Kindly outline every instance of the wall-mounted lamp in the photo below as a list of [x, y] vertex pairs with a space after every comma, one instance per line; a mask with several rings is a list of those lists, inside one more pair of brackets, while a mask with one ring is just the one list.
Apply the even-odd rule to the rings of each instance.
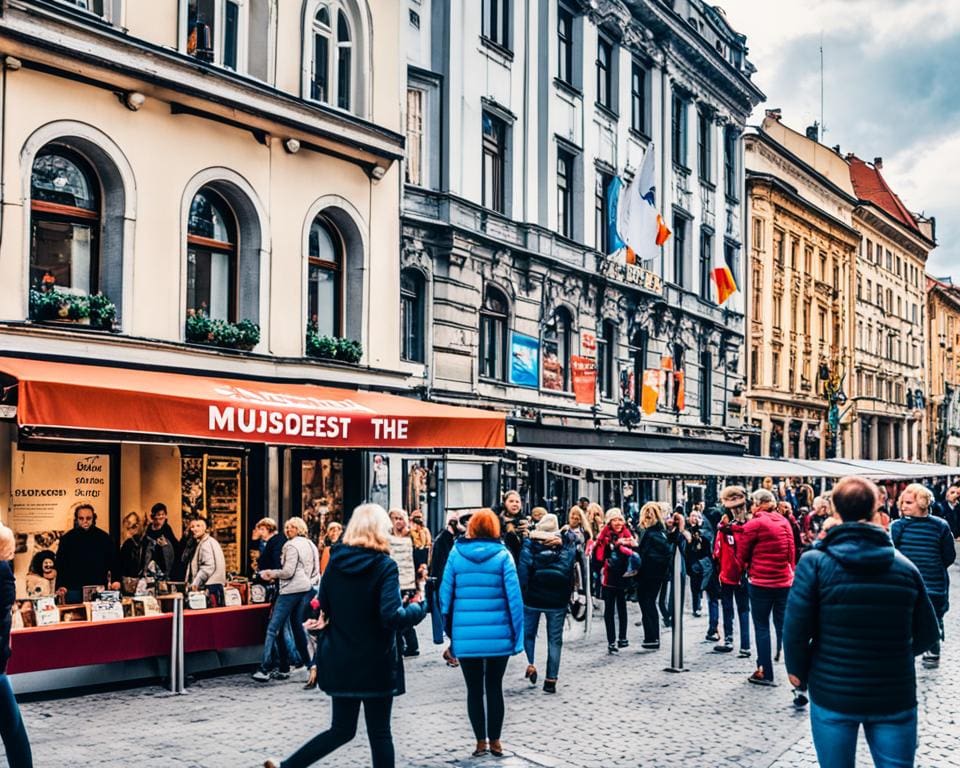
[[146, 100], [145, 94], [135, 91], [119, 94], [122, 103], [131, 111], [138, 111], [142, 107]]
[[22, 65], [22, 61], [12, 56], [6, 56], [3, 60], [3, 64], [8, 70], [15, 71], [21, 69]]
[[295, 154], [301, 149], [301, 145], [300, 141], [294, 138], [289, 138], [283, 141], [283, 145], [286, 151], [291, 154]]
[[370, 171], [370, 176], [375, 182], [383, 179], [386, 173], [386, 169], [378, 165], [373, 167]]

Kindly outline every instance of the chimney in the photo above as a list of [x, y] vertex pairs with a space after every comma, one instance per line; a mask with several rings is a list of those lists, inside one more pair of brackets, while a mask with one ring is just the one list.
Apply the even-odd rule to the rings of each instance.
[[818, 142], [819, 138], [819, 125], [816, 120], [812, 125], [807, 127], [805, 131], [806, 136], [810, 141]]
[[778, 122], [780, 122], [782, 118], [782, 112], [781, 108], [777, 108], [773, 109], [768, 109], [765, 111], [766, 117], [776, 120]]
[[883, 161], [882, 157], [875, 157], [873, 161], [874, 166], [877, 170], [882, 169], [883, 165]]

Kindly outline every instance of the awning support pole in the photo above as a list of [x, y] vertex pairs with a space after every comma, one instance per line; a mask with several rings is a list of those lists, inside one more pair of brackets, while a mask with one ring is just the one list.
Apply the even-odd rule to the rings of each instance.
[[172, 618], [171, 647], [169, 669], [169, 691], [174, 694], [185, 694], [184, 657], [184, 602], [182, 594], [177, 594], [172, 602]]

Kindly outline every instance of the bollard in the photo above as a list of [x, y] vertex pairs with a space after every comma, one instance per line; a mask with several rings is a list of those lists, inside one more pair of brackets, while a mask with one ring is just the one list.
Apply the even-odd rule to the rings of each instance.
[[673, 602], [673, 620], [671, 654], [671, 666], [664, 669], [669, 672], [687, 672], [683, 665], [683, 585], [682, 578], [683, 558], [681, 548], [676, 546], [673, 567], [673, 582], [671, 591]]
[[178, 594], [172, 602], [172, 619], [171, 646], [169, 670], [170, 675], [169, 688], [172, 694], [185, 694], [184, 657], [184, 615], [183, 594]]
[[594, 605], [592, 590], [590, 562], [585, 549], [582, 549], [581, 555], [584, 583], [586, 606], [586, 614], [584, 624], [584, 631], [585, 637], [589, 638], [591, 634], [592, 620]]

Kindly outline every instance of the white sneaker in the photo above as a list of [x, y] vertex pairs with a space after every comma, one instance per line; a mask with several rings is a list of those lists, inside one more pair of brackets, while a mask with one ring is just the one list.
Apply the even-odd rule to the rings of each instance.
[[267, 682], [271, 680], [271, 674], [258, 669], [258, 670], [251, 675], [252, 679], [259, 682]]

